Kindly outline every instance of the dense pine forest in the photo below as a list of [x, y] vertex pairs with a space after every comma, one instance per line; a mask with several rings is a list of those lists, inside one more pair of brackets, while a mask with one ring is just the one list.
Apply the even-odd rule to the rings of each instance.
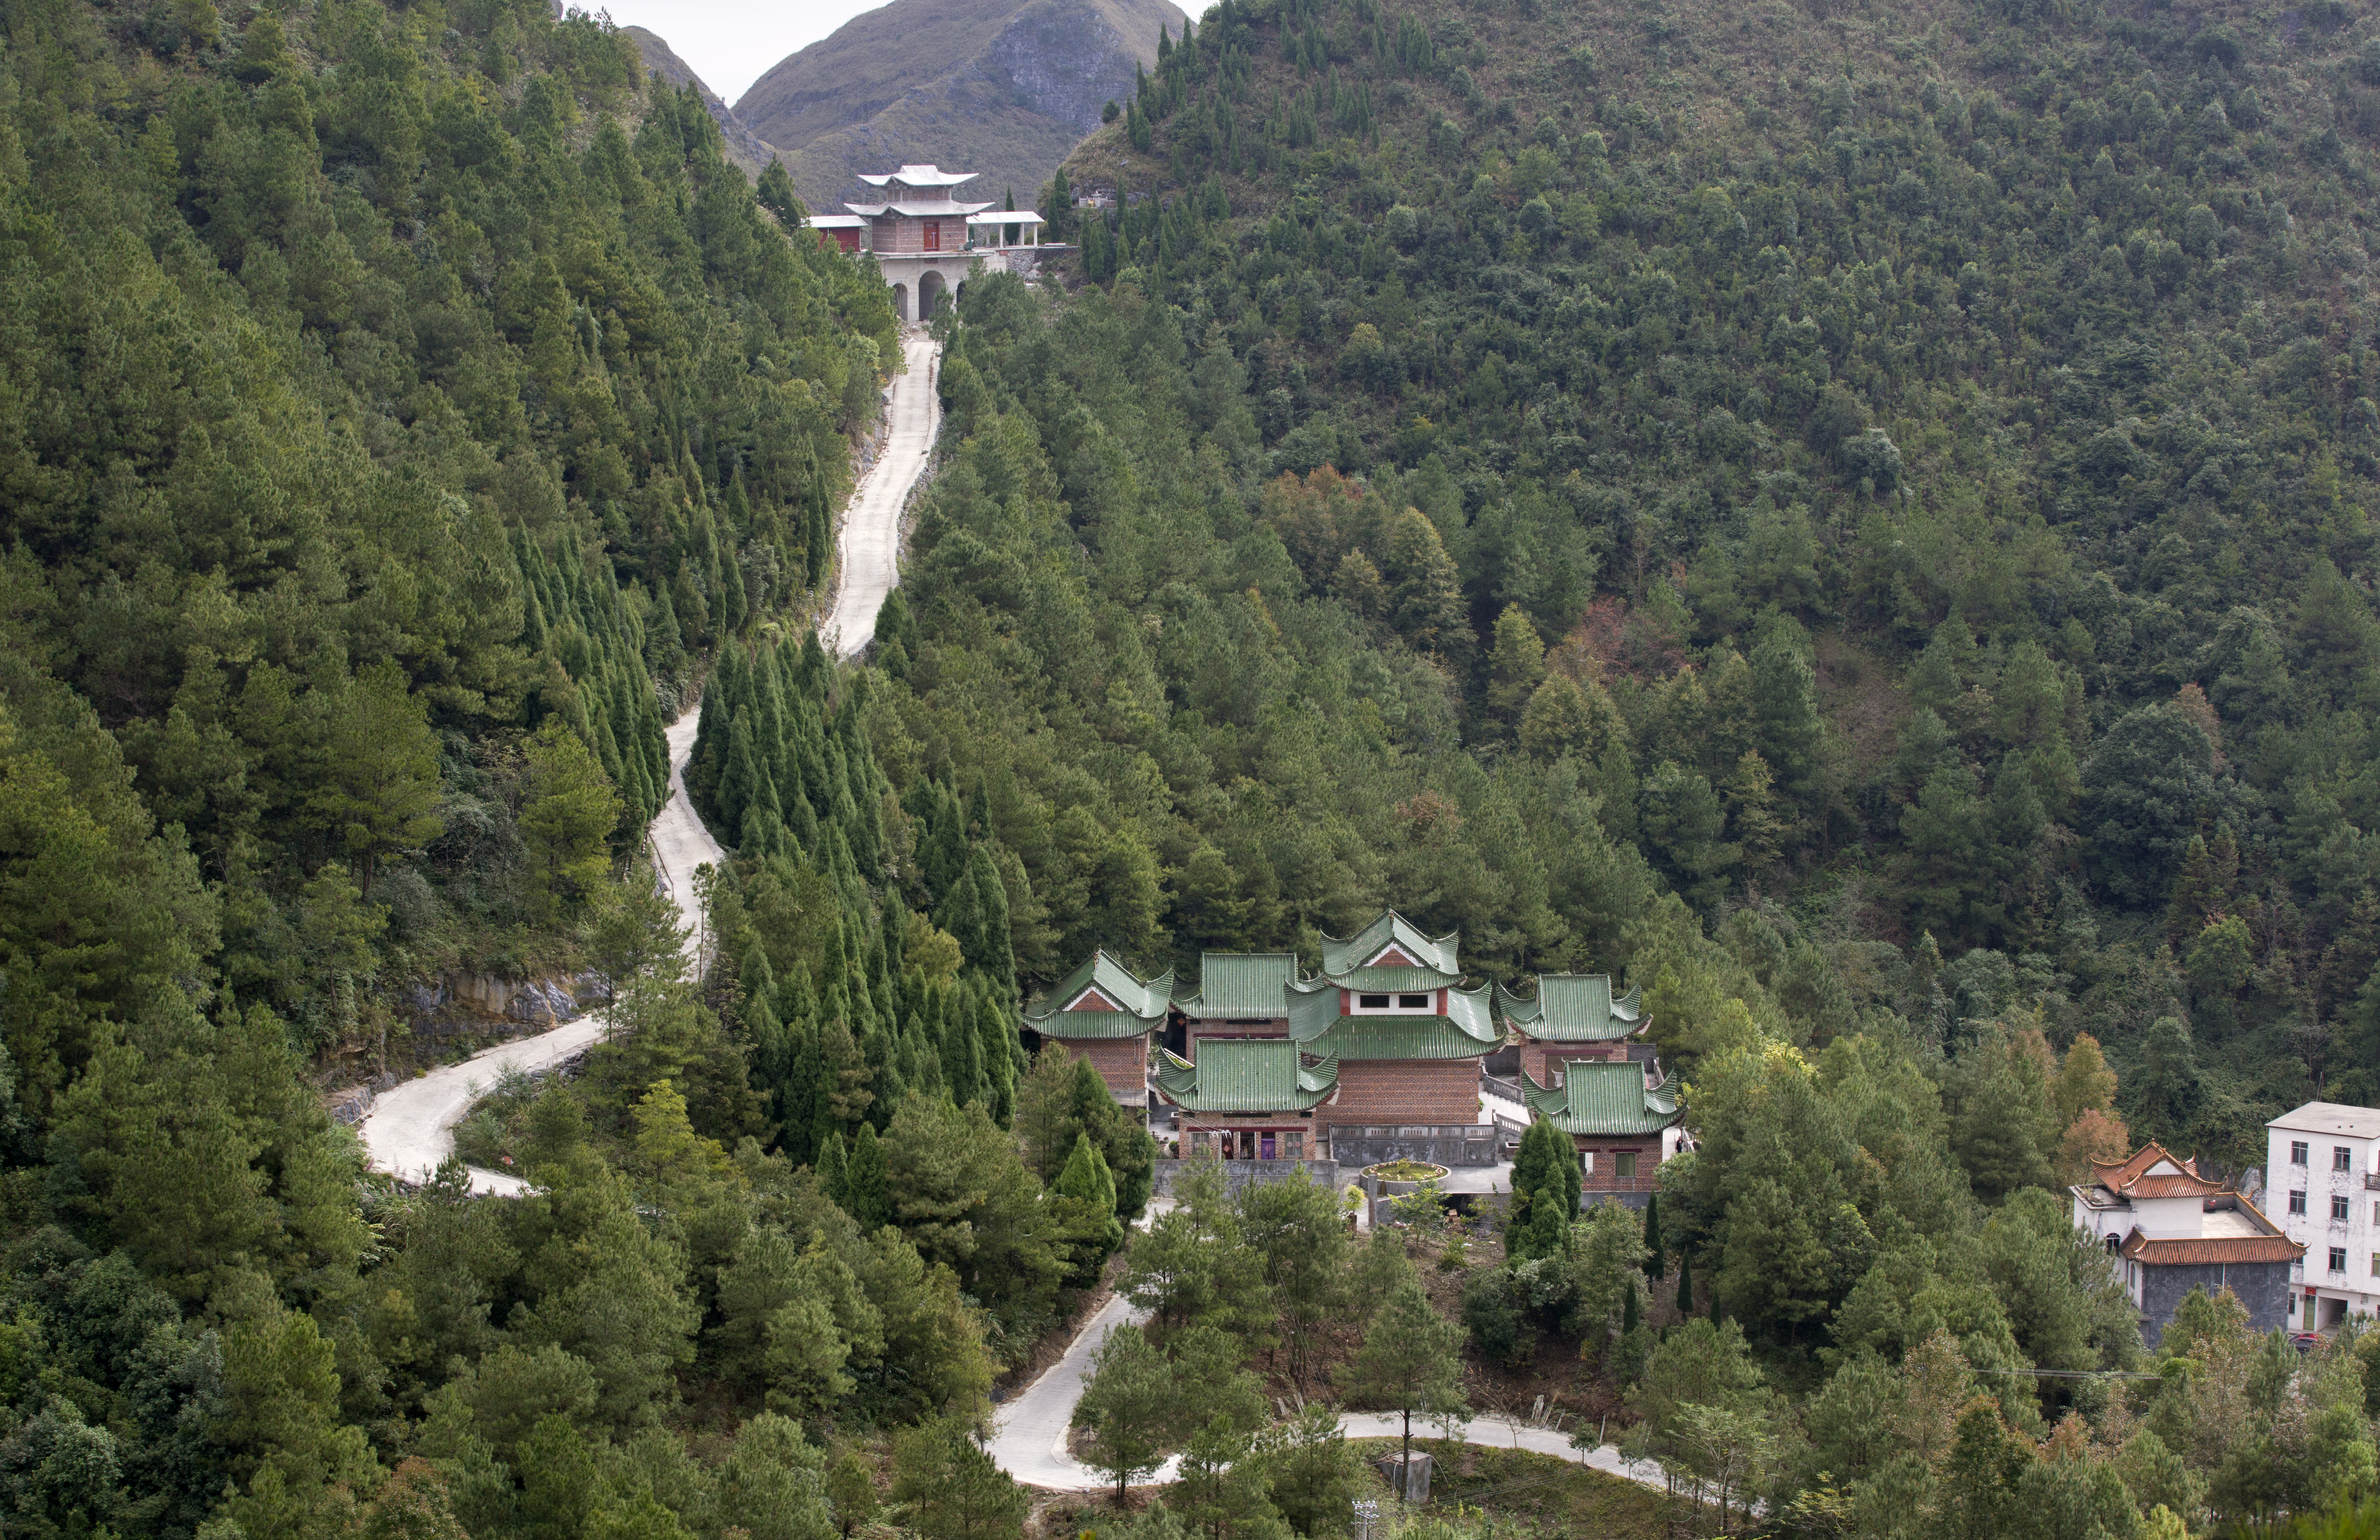
[[[2262, 1160], [2264, 1119], [2310, 1097], [2380, 1098], [2380, 795], [2364, 763], [2380, 687], [2372, 511], [2380, 428], [2367, 232], [2380, 118], [2380, 26], [2347, 6], [2100, 5], [1285, 0], [1208, 11], [1042, 200], [1075, 251], [1045, 281], [979, 277], [937, 321], [945, 430], [896, 590], [863, 663], [831, 661], [811, 628], [900, 337], [875, 273], [816, 245], [783, 172], [737, 173], [698, 97], [650, 80], [609, 21], [521, 0], [0, 1], [0, 1529], [39, 1536], [758, 1537], [1348, 1534], [1352, 1500], [1386, 1494], [1326, 1408], [1505, 1411], [1539, 1393], [1668, 1473], [1678, 1496], [1580, 1472], [1605, 1506], [1537, 1533], [2180, 1537], [2345, 1509], [2380, 1490], [2380, 1333], [2301, 1349], [2202, 1293], [2151, 1350], [2061, 1192], [2086, 1164], [2154, 1137], [2229, 1172]], [[1158, 1150], [1088, 1068], [1025, 1049], [1017, 1008], [1097, 946], [1191, 980], [1203, 950], [1317, 950], [1385, 904], [1451, 931], [1482, 977], [1604, 970], [1637, 987], [1696, 1137], [1647, 1213], [1590, 1209], [1548, 1125], [1524, 1140], [1504, 1212], [1453, 1225], [1429, 1202], [1358, 1238], [1330, 1187], [1187, 1177], [1157, 1202]], [[374, 1174], [321, 1093], [453, 1051], [412, 1029], [442, 979], [579, 977], [605, 1031], [573, 1076], [496, 1082], [455, 1132], [461, 1158], [529, 1179], [523, 1197], [474, 1197], [460, 1159], [419, 1190]], [[1129, 1510], [1034, 1499], [976, 1439], [1107, 1285], [1148, 1312], [1099, 1353], [1075, 1441]], [[699, 702], [689, 795], [733, 856], [677, 914], [639, 851], [668, 784], [662, 730]], [[1427, 1540], [1529, 1531], [1444, 1507], [1395, 1523]], [[1182, 1481], [1130, 1495], [1173, 1451]]]

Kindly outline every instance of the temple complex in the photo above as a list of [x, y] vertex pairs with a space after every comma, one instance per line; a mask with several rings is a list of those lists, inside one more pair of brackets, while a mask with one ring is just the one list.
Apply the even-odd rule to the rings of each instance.
[[946, 294], [953, 297], [970, 276], [984, 271], [1031, 271], [1040, 256], [1058, 249], [1039, 241], [1044, 217], [1031, 210], [997, 210], [991, 202], [960, 201], [953, 191], [978, 174], [944, 171], [933, 164], [905, 164], [892, 173], [861, 176], [859, 179], [885, 194], [880, 201], [846, 202], [847, 213], [813, 215], [808, 223], [823, 241], [849, 254], [871, 253], [893, 292], [896, 315], [905, 321], [930, 320], [937, 301]]
[[1203, 954], [1196, 988], [1175, 994], [1172, 974], [1148, 979], [1099, 951], [1024, 1013], [1026, 1029], [1095, 1064], [1120, 1104], [1174, 1108], [1184, 1153], [1232, 1159], [1342, 1158], [1333, 1133], [1346, 1129], [1351, 1149], [1375, 1148], [1383, 1138], [1449, 1138], [1459, 1129], [1490, 1127], [1481, 1089], [1486, 1056], [1507, 1045], [1519, 1048], [1526, 1107], [1572, 1136], [1588, 1194], [1640, 1204], [1684, 1138], [1677, 1089], [1661, 1079], [1638, 993], [1617, 997], [1606, 975], [1540, 975], [1523, 991], [1463, 983], [1459, 932], [1435, 936], [1390, 909], [1347, 938], [1321, 937], [1319, 971], [1306, 976], [1291, 952]]

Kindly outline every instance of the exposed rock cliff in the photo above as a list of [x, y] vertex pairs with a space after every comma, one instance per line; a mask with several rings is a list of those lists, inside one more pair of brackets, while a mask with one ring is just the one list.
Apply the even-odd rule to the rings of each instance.
[[859, 192], [855, 175], [921, 161], [980, 174], [963, 195], [996, 200], [1013, 188], [1020, 206], [1028, 205], [1074, 144], [1098, 126], [1104, 103], [1124, 98], [1134, 88], [1135, 65], [1154, 62], [1160, 25], [1178, 38], [1184, 18], [1172, 0], [893, 0], [775, 66], [735, 106], [735, 115], [782, 152], [800, 194], [812, 208], [829, 212]]

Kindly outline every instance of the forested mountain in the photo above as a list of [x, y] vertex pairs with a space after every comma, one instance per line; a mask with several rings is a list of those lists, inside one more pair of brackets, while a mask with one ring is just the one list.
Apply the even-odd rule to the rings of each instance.
[[1765, 1028], [1820, 1043], [1887, 1011], [1947, 1051], [1993, 1019], [2102, 1036], [2124, 1078], [2135, 1131], [2252, 1160], [2263, 1116], [2320, 1089], [2380, 1090], [2380, 1042], [2359, 999], [2379, 949], [2363, 761], [2376, 654], [2370, 598], [2374, 410], [2365, 216], [2380, 37], [2340, 9], [2275, 21], [2226, 6], [2072, 15], [1964, 5], [1888, 12], [1349, 5], [1221, 7], [1070, 164], [1070, 184], [1121, 186], [1125, 207], [1075, 212], [1089, 292], [1058, 308], [987, 283], [954, 340], [943, 389], [970, 449], [941, 484], [920, 543], [905, 729], [929, 756], [987, 757], [994, 814], [1033, 887], [1019, 961], [1051, 972], [1101, 938], [1187, 965], [1200, 948], [1284, 940], [1395, 901], [1503, 976], [1548, 966], [1612, 968], [1646, 985], [1664, 1040], [1690, 1055], [1734, 999]]
[[[667, 786], [662, 734], [717, 647], [799, 612], [821, 577], [855, 435], [871, 427], [898, 336], [882, 285], [777, 223], [794, 205], [781, 174], [757, 201], [695, 93], [649, 81], [622, 33], [542, 4], [126, 9], [35, 0], [0, 7], [0, 1528], [25, 1535], [680, 1534], [827, 1533], [817, 1425], [763, 1411], [759, 1347], [721, 1377], [729, 1341], [757, 1344], [790, 1276], [836, 1279], [860, 1352], [825, 1364], [817, 1322], [803, 1317], [804, 1363], [889, 1419], [977, 1405], [991, 1363], [945, 1258], [859, 1229], [778, 1155], [738, 1024], [723, 1024], [680, 974], [674, 917], [621, 874]], [[374, 1177], [315, 1095], [321, 1071], [406, 1069], [407, 992], [441, 976], [585, 969], [609, 981], [612, 1037], [515, 1138], [500, 1097], [479, 1129], [541, 1185], [523, 1203], [471, 1202], [457, 1166], [420, 1194]], [[657, 1434], [684, 1374], [739, 1406], [699, 1453]], [[1007, 1143], [980, 1112], [941, 1134]], [[1048, 1242], [1026, 1284], [1054, 1292]]]
[[[2129, 1308], [2068, 1223], [2060, 1183], [2148, 1136], [2225, 1170], [2263, 1162], [2263, 1120], [2306, 1098], [2380, 1094], [2380, 898], [2373, 861], [2374, 312], [2366, 277], [2380, 31], [2348, 7], [1709, 6], [1236, 1], [1210, 11], [1048, 192], [1115, 187], [1123, 205], [1070, 211], [1082, 258], [1066, 293], [995, 277], [971, 283], [948, 327], [946, 467], [925, 501], [905, 593], [879, 628], [880, 762], [922, 767], [997, 835], [1019, 972], [1051, 978], [1098, 944], [1194, 975], [1201, 949], [1301, 950], [1393, 903], [1491, 975], [1606, 969], [1637, 986], [1701, 1145], [1664, 1169], [1662, 1231], [1789, 1402], [1707, 1361], [1689, 1400], [1754, 1417], [1817, 1533], [1934, 1533], [1965, 1510], [1945, 1420], [1861, 1443], [1945, 1343], [1984, 1374], [2090, 1373], [2143, 1362]], [[2188, 1393], [1981, 1389], [2035, 1435], [2073, 1412], [2025, 1492], [2070, 1481], [2136, 1499], [2043, 1534], [2131, 1533], [2166, 1498], [2191, 1527], [2330, 1502], [2370, 1456], [2361, 1358], [2295, 1356], [2203, 1315], [2165, 1343], [2226, 1365]], [[1555, 1328], [1560, 1295], [1522, 1254], [1481, 1285], [1482, 1316]], [[2155, 1473], [2182, 1447], [2212, 1484], [2182, 1493]], [[2028, 1498], [1980, 1529], [2017, 1534]]]
[[891, 0], [771, 67], [735, 103], [735, 113], [783, 152], [796, 189], [813, 211], [831, 212], [863, 190], [855, 176], [927, 162], [978, 174], [979, 180], [961, 191], [974, 201], [1028, 197], [1099, 120], [1103, 105], [1129, 94], [1137, 72], [1153, 61], [1160, 30], [1181, 32], [1184, 12], [1170, 0]]

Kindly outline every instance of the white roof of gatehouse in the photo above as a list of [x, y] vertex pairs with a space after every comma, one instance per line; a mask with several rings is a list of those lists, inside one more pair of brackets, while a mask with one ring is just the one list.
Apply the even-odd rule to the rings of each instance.
[[953, 187], [976, 177], [978, 174], [943, 171], [933, 164], [905, 164], [895, 173], [872, 175], [861, 174], [858, 179], [880, 188], [891, 183], [916, 188]]

